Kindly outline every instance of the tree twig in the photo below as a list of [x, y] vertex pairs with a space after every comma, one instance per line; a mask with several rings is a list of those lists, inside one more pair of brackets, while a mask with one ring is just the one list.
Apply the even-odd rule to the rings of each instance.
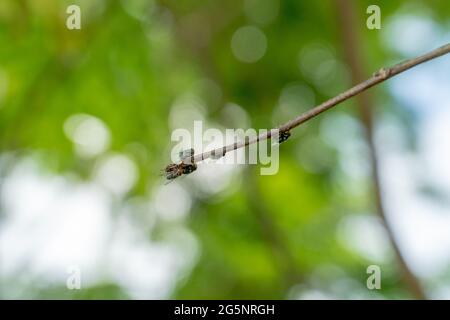
[[199, 162], [218, 155], [224, 155], [227, 153], [270, 138], [275, 130], [279, 130], [279, 132], [286, 132], [294, 128], [339, 104], [348, 99], [359, 94], [372, 87], [405, 71], [418, 65], [446, 54], [450, 52], [450, 43], [449, 43], [425, 54], [405, 61], [388, 68], [383, 68], [373, 74], [373, 76], [342, 93], [328, 100], [291, 120], [277, 128], [271, 130], [254, 138], [231, 144], [192, 156], [193, 163]]
[[[356, 97], [359, 106], [361, 122], [364, 126], [366, 134], [366, 140], [369, 148], [370, 163], [372, 171], [371, 175], [373, 182], [375, 208], [376, 212], [384, 226], [390, 242], [395, 254], [396, 259], [401, 271], [401, 275], [411, 295], [417, 299], [426, 299], [426, 295], [419, 281], [410, 268], [404, 258], [395, 236], [395, 233], [387, 218], [384, 206], [381, 188], [381, 180], [379, 172], [379, 162], [373, 132], [374, 121], [373, 117], [374, 105], [373, 100], [367, 92]], [[342, 40], [346, 61], [350, 68], [353, 81], [357, 83], [363, 79], [363, 62], [362, 54], [357, 45], [359, 38], [355, 26], [356, 14], [353, 3], [347, 0], [337, 0], [337, 11], [339, 20], [339, 24], [342, 28]]]

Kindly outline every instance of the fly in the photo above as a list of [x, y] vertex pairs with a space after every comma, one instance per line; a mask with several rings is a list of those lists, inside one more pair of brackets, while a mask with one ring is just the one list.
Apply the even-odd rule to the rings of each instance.
[[183, 175], [189, 174], [193, 172], [197, 169], [197, 165], [193, 162], [194, 153], [194, 149], [190, 148], [192, 149], [182, 150], [184, 151], [179, 152], [180, 163], [172, 163], [166, 166], [164, 170], [163, 169], [163, 174], [168, 181], [170, 182], [179, 177]]
[[284, 130], [286, 131], [280, 131], [279, 133], [279, 137], [278, 142], [280, 143], [284, 142], [290, 138], [291, 134], [289, 130]]

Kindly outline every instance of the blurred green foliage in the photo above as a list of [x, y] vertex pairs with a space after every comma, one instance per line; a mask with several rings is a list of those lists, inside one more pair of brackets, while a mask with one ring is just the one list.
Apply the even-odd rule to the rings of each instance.
[[[0, 151], [19, 157], [38, 153], [42, 169], [87, 180], [91, 179], [97, 159], [79, 157], [64, 132], [64, 122], [73, 114], [89, 114], [102, 120], [111, 132], [110, 150], [129, 155], [138, 166], [139, 180], [121, 201], [146, 194], [163, 183], [158, 171], [169, 163], [171, 106], [183, 94], [195, 95], [204, 103], [207, 122], [230, 128], [234, 124], [223, 112], [229, 102], [239, 104], [247, 114], [252, 128], [270, 128], [314, 105], [305, 105], [275, 117], [280, 94], [287, 85], [297, 83], [308, 86], [317, 104], [351, 85], [346, 67], [322, 88], [299, 69], [299, 53], [312, 44], [324, 44], [342, 62], [342, 48], [334, 1], [279, 0], [279, 12], [272, 21], [260, 24], [253, 21], [240, 0], [220, 1], [167, 0], [163, 1], [1, 0], [0, 5], [0, 72], [8, 76], [8, 89], [0, 102]], [[271, 298], [280, 299], [294, 297], [298, 288], [315, 288], [332, 291], [328, 285], [337, 279], [352, 279], [340, 297], [354, 297], [354, 293], [364, 292], [363, 297], [408, 298], [392, 254], [384, 266], [383, 291], [373, 294], [365, 289], [366, 267], [374, 263], [348, 249], [339, 241], [337, 228], [344, 217], [351, 215], [372, 215], [374, 211], [369, 179], [353, 179], [340, 167], [338, 147], [320, 138], [325, 126], [332, 124], [335, 119], [350, 119], [356, 126], [352, 139], [361, 140], [362, 132], [358, 124], [354, 102], [350, 101], [296, 130], [290, 140], [282, 145], [280, 172], [273, 176], [260, 176], [257, 167], [244, 167], [228, 188], [216, 194], [202, 195], [190, 176], [180, 182], [192, 191], [193, 204], [189, 217], [182, 222], [198, 237], [201, 253], [192, 272], [178, 281], [171, 297], [188, 299]], [[375, 3], [381, 5], [383, 22], [404, 6], [406, 1], [367, 1], [353, 1], [358, 14], [367, 75], [385, 65], [404, 58], [380, 45], [380, 32], [365, 29], [365, 7]], [[229, 44], [236, 29], [246, 25], [256, 25], [267, 36], [267, 50], [263, 58], [254, 63], [240, 62], [233, 54]], [[128, 298], [118, 284], [104, 284], [72, 294], [61, 288], [43, 288], [28, 296], [47, 298]], [[405, 123], [405, 131], [410, 127], [410, 115], [396, 108], [383, 88], [375, 88], [376, 98], [386, 103], [376, 112], [393, 114]], [[445, 1], [409, 1], [429, 8], [435, 21], [444, 23], [450, 9], [450, 3]], [[82, 9], [82, 30], [68, 30], [65, 26], [66, 6], [78, 3]], [[161, 221], [148, 236], [150, 241], [159, 241], [158, 234], [171, 225]]]

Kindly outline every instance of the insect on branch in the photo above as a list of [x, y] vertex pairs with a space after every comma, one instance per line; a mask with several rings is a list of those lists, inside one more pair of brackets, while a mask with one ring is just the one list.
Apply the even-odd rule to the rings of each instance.
[[425, 54], [402, 62], [388, 68], [383, 68], [373, 74], [373, 76], [338, 95], [328, 100], [280, 126], [265, 133], [259, 135], [255, 138], [231, 144], [199, 154], [195, 155], [193, 149], [191, 149], [180, 152], [180, 158], [181, 162], [177, 164], [171, 163], [164, 169], [164, 173], [167, 180], [173, 180], [180, 176], [191, 173], [197, 169], [197, 163], [210, 158], [216, 159], [222, 157], [227, 153], [267, 139], [271, 139], [274, 131], [279, 131], [279, 143], [287, 140], [290, 135], [290, 130], [294, 128], [339, 104], [361, 93], [368, 89], [418, 65], [449, 53], [450, 51], [450, 43], [449, 43]]

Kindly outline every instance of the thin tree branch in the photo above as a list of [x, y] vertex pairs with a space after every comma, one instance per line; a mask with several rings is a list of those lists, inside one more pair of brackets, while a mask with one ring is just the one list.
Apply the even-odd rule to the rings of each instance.
[[[255, 179], [253, 170], [249, 167], [243, 172], [247, 177], [245, 180], [245, 192], [248, 204], [261, 230], [262, 239], [269, 249], [273, 257], [272, 261], [278, 267], [286, 288], [290, 288], [294, 284], [303, 280], [303, 276], [299, 271], [294, 258], [287, 244], [284, 240], [281, 232], [273, 220], [269, 210], [265, 204], [261, 200], [261, 192], [258, 181]], [[212, 64], [208, 45], [197, 45], [188, 37], [190, 34], [184, 30], [179, 17], [176, 19], [176, 34], [182, 43], [188, 46], [193, 54], [200, 63], [203, 68], [205, 73], [215, 81], [221, 83], [220, 77]], [[230, 21], [236, 17], [237, 12], [227, 11], [229, 15], [225, 16], [221, 13], [219, 19], [215, 19], [217, 10], [212, 10], [214, 18], [212, 21], [206, 21], [212, 33], [220, 31]], [[175, 12], [168, 2], [160, 1], [165, 6], [175, 14]], [[206, 17], [212, 14], [209, 12], [197, 12], [197, 15]]]
[[[400, 268], [401, 274], [404, 281], [412, 296], [418, 299], [426, 299], [426, 295], [418, 279], [412, 272], [403, 256], [395, 236], [395, 233], [387, 218], [382, 196], [379, 169], [379, 165], [374, 136], [374, 122], [373, 117], [374, 105], [372, 97], [368, 93], [364, 93], [356, 97], [360, 112], [360, 117], [365, 129], [366, 135], [366, 139], [369, 149], [370, 162], [372, 171], [372, 176], [375, 199], [376, 211], [384, 226], [391, 244], [394, 250], [396, 259]], [[339, 24], [342, 28], [342, 37], [346, 62], [350, 68], [353, 82], [360, 82], [363, 78], [363, 58], [358, 46], [359, 38], [355, 24], [356, 14], [353, 3], [347, 0], [337, 0], [337, 11], [339, 20]]]
[[450, 43], [425, 54], [409, 60], [404, 61], [389, 68], [382, 68], [371, 77], [346, 91], [332, 98], [291, 120], [277, 128], [271, 130], [254, 138], [231, 144], [193, 156], [192, 161], [196, 163], [212, 157], [222, 156], [231, 151], [236, 150], [263, 140], [270, 139], [274, 131], [285, 132], [294, 128], [339, 104], [348, 99], [359, 94], [372, 87], [405, 71], [418, 65], [446, 54], [450, 52]]

